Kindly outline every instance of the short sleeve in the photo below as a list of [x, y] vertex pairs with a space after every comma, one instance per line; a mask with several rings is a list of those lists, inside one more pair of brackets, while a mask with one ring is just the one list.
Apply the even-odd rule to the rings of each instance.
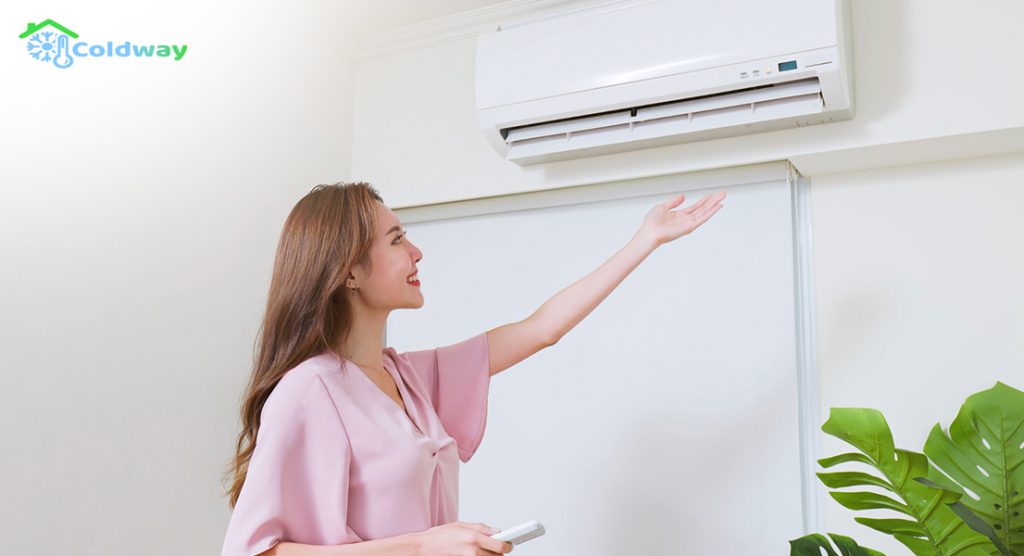
[[306, 373], [282, 378], [264, 405], [254, 451], [248, 467], [247, 475], [232, 515], [222, 550], [222, 556], [254, 556], [283, 541], [320, 545], [336, 545], [359, 541], [358, 537], [347, 527], [348, 479], [351, 451], [343, 425], [325, 384], [315, 373]]
[[468, 462], [479, 446], [485, 429], [487, 413], [487, 401], [490, 379], [487, 336], [486, 332], [456, 344], [429, 350], [406, 352], [398, 355], [407, 358], [431, 397], [431, 401], [446, 432], [455, 439], [461, 461]]

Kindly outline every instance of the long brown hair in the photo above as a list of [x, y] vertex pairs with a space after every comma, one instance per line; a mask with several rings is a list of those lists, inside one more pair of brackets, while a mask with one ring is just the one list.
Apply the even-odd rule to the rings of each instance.
[[232, 484], [226, 492], [232, 509], [237, 502], [254, 448], [264, 404], [283, 375], [303, 361], [328, 349], [347, 336], [352, 325], [352, 307], [344, 285], [351, 268], [358, 263], [369, 264], [369, 253], [376, 230], [376, 201], [383, 202], [377, 190], [364, 181], [317, 186], [296, 204], [285, 222], [277, 249], [265, 313], [256, 344], [252, 373], [241, 403], [241, 431], [236, 442], [236, 453], [225, 472], [225, 479]]

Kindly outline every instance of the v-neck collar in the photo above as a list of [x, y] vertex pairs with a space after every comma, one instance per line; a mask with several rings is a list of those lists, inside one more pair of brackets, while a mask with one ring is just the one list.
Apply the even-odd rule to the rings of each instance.
[[366, 374], [358, 365], [348, 359], [343, 359], [343, 363], [351, 364], [354, 367], [357, 374], [361, 375], [368, 385], [385, 399], [394, 409], [403, 414], [415, 431], [419, 434], [425, 436], [425, 434], [417, 423], [413, 416], [414, 413], [418, 415], [416, 408], [411, 402], [411, 396], [400, 373], [396, 367], [392, 370], [393, 362], [386, 353], [383, 359], [383, 366], [385, 370], [392, 378], [405, 407], [405, 410], [400, 406], [375, 383]]

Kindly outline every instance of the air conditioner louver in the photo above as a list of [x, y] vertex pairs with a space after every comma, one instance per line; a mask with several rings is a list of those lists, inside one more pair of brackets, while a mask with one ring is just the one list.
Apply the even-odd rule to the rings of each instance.
[[[719, 136], [729, 135], [728, 128], [775, 120], [790, 119], [778, 127], [795, 127], [800, 122], [796, 118], [821, 114], [824, 108], [818, 78], [811, 78], [791, 82], [708, 96], [624, 109], [618, 111], [502, 130], [511, 160], [540, 157], [553, 161], [552, 153], [628, 143], [635, 149], [638, 141], [653, 141], [663, 137], [673, 137], [673, 142], [680, 142], [682, 135], [692, 135], [690, 141], [705, 137], [712, 132]], [[604, 148], [603, 152], [614, 152], [614, 148]]]

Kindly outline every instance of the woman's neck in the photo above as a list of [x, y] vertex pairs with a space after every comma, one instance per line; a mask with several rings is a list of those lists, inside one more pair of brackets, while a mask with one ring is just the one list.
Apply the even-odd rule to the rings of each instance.
[[348, 336], [340, 345], [340, 351], [337, 351], [338, 355], [353, 362], [362, 367], [377, 370], [383, 370], [383, 337], [388, 313], [367, 311], [360, 304], [356, 303], [353, 308], [353, 322]]

